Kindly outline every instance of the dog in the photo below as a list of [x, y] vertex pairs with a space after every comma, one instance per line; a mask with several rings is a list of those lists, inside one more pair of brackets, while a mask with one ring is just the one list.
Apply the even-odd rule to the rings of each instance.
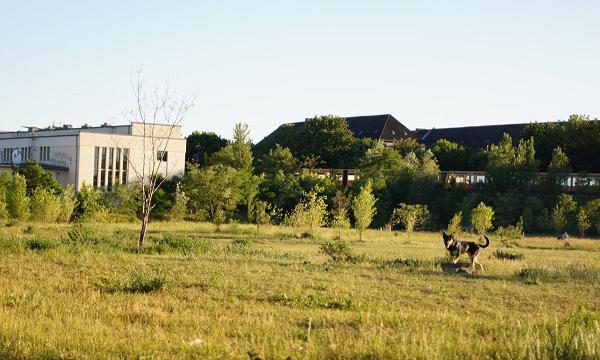
[[481, 248], [485, 248], [488, 247], [490, 242], [488, 237], [484, 236], [486, 243], [484, 244], [479, 244], [474, 242], [468, 241], [461, 241], [456, 238], [453, 234], [447, 234], [443, 231], [443, 237], [444, 243], [446, 248], [454, 258], [452, 263], [456, 264], [458, 260], [461, 255], [466, 253], [469, 255], [471, 262], [471, 267], [475, 270], [475, 264], [479, 265], [483, 272], [483, 266], [479, 263], [477, 258], [480, 252]]

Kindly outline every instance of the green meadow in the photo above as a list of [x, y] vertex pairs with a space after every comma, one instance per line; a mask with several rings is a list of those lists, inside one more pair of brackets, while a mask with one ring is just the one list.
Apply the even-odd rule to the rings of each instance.
[[3, 227], [0, 236], [0, 359], [165, 359], [184, 358], [288, 359], [375, 359], [392, 358], [451, 359], [477, 358], [508, 359], [600, 359], [600, 240], [572, 239], [569, 244], [549, 237], [526, 237], [517, 248], [506, 248], [491, 236], [491, 246], [482, 250], [480, 261], [485, 269], [473, 275], [444, 273], [441, 264], [448, 260], [440, 233], [416, 233], [367, 231], [362, 242], [353, 230], [342, 234], [354, 254], [349, 260], [334, 262], [320, 250], [323, 243], [336, 237], [336, 231], [324, 228], [311, 235], [288, 227], [237, 225], [224, 225], [218, 228], [208, 223], [151, 223], [147, 243], [140, 252], [136, 247], [138, 224], [53, 225], [25, 224]]

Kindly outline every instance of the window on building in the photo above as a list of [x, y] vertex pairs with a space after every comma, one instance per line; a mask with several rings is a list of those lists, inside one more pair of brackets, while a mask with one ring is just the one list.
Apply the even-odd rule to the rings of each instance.
[[49, 162], [50, 160], [50, 147], [48, 146], [43, 146], [39, 148], [39, 158], [40, 162]]
[[100, 174], [100, 187], [104, 187], [106, 183], [106, 161], [107, 149], [106, 147], [102, 147], [101, 153]]
[[123, 155], [122, 178], [121, 184], [126, 185], [127, 183], [128, 169], [128, 165], [129, 149], [123, 149]]
[[123, 151], [119, 148], [116, 148], [115, 168], [115, 185], [119, 185], [121, 182], [120, 172], [121, 166], [121, 151]]
[[94, 157], [93, 170], [94, 168], [93, 175], [93, 186], [96, 187], [98, 186], [98, 169], [99, 151], [99, 147], [96, 146], [94, 150]]
[[164, 162], [168, 161], [168, 152], [166, 151], [158, 151], [157, 154], [157, 160], [160, 161], [164, 161]]
[[114, 151], [115, 149], [111, 147], [110, 149], [109, 147], [108, 169], [108, 190], [112, 190], [113, 180], [113, 173], [114, 165], [113, 167]]

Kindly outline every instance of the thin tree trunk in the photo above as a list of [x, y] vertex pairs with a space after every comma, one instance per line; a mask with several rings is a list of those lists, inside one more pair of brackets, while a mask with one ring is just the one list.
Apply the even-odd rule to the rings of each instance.
[[142, 226], [140, 232], [138, 244], [138, 249], [140, 249], [143, 247], [147, 230], [147, 226], [149, 221], [149, 213], [144, 213], [142, 221]]

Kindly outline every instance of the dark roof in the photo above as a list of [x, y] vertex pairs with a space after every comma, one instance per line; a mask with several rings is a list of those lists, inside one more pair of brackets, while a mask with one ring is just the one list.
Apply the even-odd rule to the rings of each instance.
[[[384, 114], [382, 115], [374, 115], [364, 116], [346, 117], [345, 120], [347, 121], [349, 129], [352, 131], [354, 137], [361, 139], [367, 138], [374, 139], [389, 140], [387, 141], [397, 140], [408, 137], [414, 137], [413, 133], [390, 114]], [[288, 124], [288, 126], [291, 125], [298, 130], [301, 130], [310, 119], [306, 119], [305, 121]]]
[[515, 124], [493, 125], [479, 126], [433, 129], [426, 131], [420, 129], [417, 133], [422, 143], [428, 146], [432, 146], [438, 140], [443, 139], [460, 144], [464, 147], [474, 149], [483, 149], [492, 144], [498, 143], [502, 138], [504, 133], [510, 135], [514, 142], [520, 140], [522, 131], [528, 124], [523, 123], [521, 124]]
[[[388, 141], [398, 140], [409, 137], [416, 137], [413, 132], [402, 124], [390, 114], [384, 114], [380, 115], [376, 115], [349, 117], [345, 118], [354, 137], [361, 139], [367, 138]], [[301, 122], [287, 123], [282, 125], [254, 146], [256, 153], [265, 153], [277, 143], [283, 146], [289, 146], [291, 139], [298, 135], [305, 125], [311, 119], [307, 119]]]

